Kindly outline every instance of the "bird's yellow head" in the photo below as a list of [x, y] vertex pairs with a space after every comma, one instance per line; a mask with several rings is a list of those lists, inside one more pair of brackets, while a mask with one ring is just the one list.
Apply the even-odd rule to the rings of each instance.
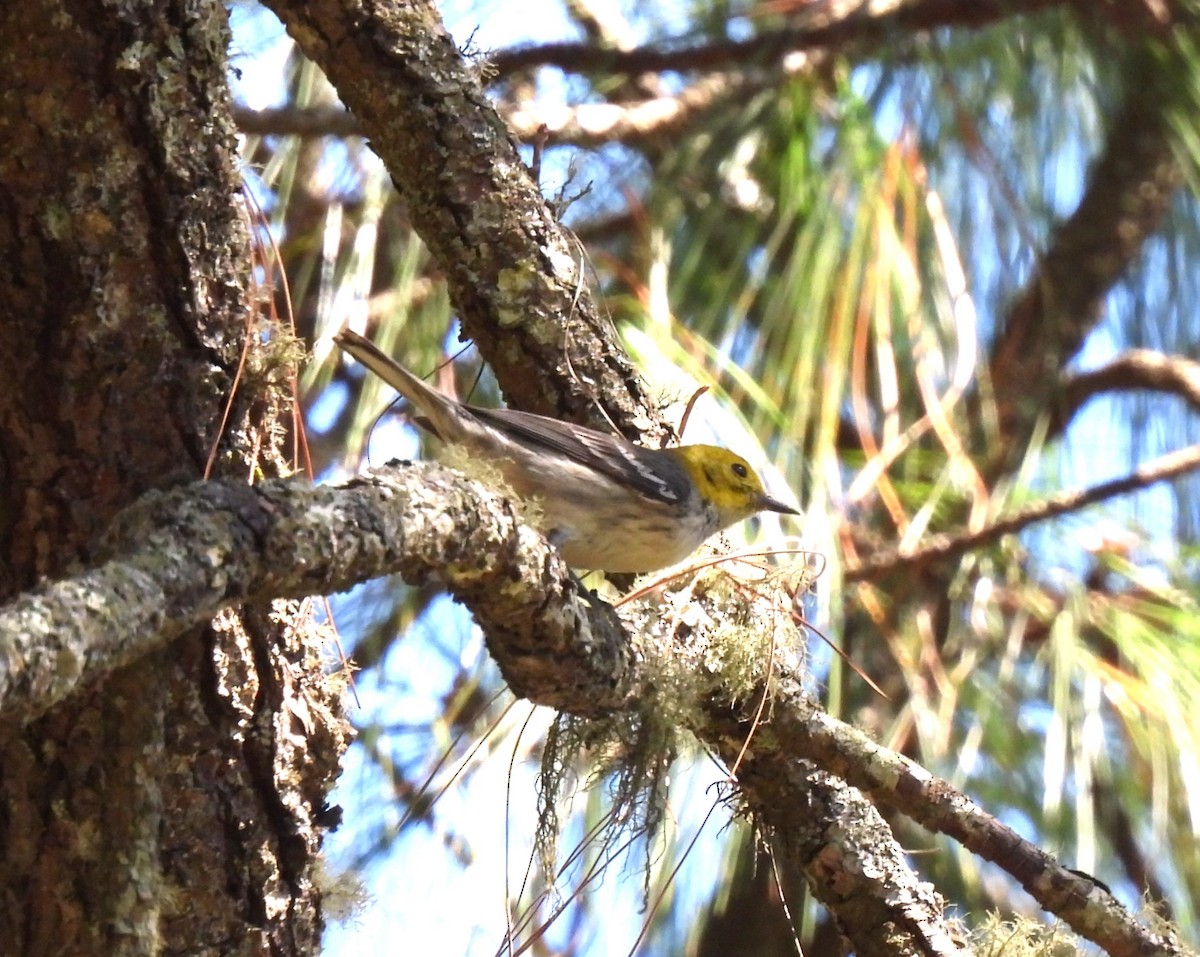
[[767, 493], [759, 476], [743, 458], [723, 448], [705, 445], [684, 445], [675, 450], [703, 500], [715, 509], [722, 528], [763, 511], [793, 514], [799, 514], [795, 508], [774, 498]]

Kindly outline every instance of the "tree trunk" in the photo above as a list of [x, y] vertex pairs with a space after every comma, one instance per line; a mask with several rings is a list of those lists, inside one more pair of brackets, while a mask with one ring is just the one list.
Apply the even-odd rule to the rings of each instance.
[[[230, 477], [279, 472], [279, 457], [269, 442], [282, 394], [249, 364], [238, 381], [241, 342], [257, 324], [247, 284], [250, 255], [224, 77], [228, 33], [221, 4], [201, 1], [137, 6], [11, 4], [0, 15], [0, 38], [7, 60], [0, 112], [5, 148], [0, 153], [0, 299], [6, 314], [0, 325], [0, 601], [92, 561], [103, 553], [103, 531], [116, 514], [145, 492], [202, 477], [215, 445], [212, 472]], [[323, 923], [311, 877], [320, 816], [343, 738], [332, 697], [325, 689], [304, 608], [282, 606], [234, 613], [105, 678], [38, 719], [0, 726], [0, 948], [5, 954], [314, 953]]]

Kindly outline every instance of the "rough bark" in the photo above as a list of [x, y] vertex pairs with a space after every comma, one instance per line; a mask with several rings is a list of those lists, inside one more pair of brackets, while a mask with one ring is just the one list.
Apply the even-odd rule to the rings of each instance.
[[[214, 446], [216, 471], [241, 475], [276, 467], [270, 459], [251, 463], [256, 436], [275, 419], [277, 400], [251, 401], [264, 383], [245, 382], [222, 433], [222, 422], [251, 309], [246, 287], [249, 259], [224, 76], [228, 38], [222, 6], [202, 0], [150, 4], [56, 3], [7, 4], [0, 16], [5, 81], [0, 92], [0, 310], [0, 502], [0, 595], [5, 599], [94, 560], [102, 532], [118, 511], [147, 491], [201, 476]], [[341, 737], [299, 609], [281, 606], [231, 614], [92, 682], [32, 722], [5, 720], [0, 729], [0, 938], [6, 955], [314, 953], [322, 921], [311, 875], [321, 809]], [[0, 670], [18, 675], [25, 662], [5, 655]]]
[[281, 18], [306, 55], [319, 64], [370, 137], [371, 145], [387, 165], [415, 228], [444, 272], [463, 331], [487, 358], [511, 405], [527, 410], [607, 427], [601, 409], [630, 436], [663, 429], [646, 415], [643, 388], [607, 317], [600, 314], [587, 290], [588, 267], [579, 244], [554, 220], [500, 118], [487, 102], [475, 70], [466, 63], [431, 3], [298, 3], [276, 0], [267, 4]]
[[[443, 467], [421, 463], [397, 463], [344, 485], [311, 487], [303, 479], [277, 480], [250, 487], [234, 482], [209, 481], [150, 496], [117, 518], [107, 542], [112, 557], [92, 568], [22, 596], [0, 610], [0, 660], [22, 661], [21, 669], [0, 673], [0, 715], [23, 720], [39, 715], [96, 677], [144, 656], [236, 603], [341, 591], [360, 581], [396, 573], [415, 583], [436, 578], [478, 615], [506, 651], [500, 663], [512, 688], [578, 714], [603, 714], [626, 705], [637, 693], [628, 683], [635, 652], [611, 606], [587, 599], [555, 550], [516, 517], [509, 501]], [[551, 690], [545, 674], [572, 676]]]

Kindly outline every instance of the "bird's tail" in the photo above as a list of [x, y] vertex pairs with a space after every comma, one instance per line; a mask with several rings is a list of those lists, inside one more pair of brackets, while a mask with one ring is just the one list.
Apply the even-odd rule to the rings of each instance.
[[461, 410], [458, 403], [440, 393], [384, 353], [370, 341], [345, 328], [334, 337], [335, 344], [381, 378], [409, 401], [426, 420], [431, 431], [446, 440], [453, 441], [461, 430]]

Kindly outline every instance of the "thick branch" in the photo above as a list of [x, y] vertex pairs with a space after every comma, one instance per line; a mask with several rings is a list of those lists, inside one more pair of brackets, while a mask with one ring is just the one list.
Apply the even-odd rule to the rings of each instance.
[[1024, 437], [1041, 414], [1061, 371], [1076, 354], [1099, 319], [1104, 298], [1142, 250], [1144, 242], [1158, 229], [1182, 175], [1173, 154], [1172, 116], [1188, 86], [1169, 70], [1170, 58], [1143, 49], [1133, 55], [1126, 71], [1126, 99], [1108, 134], [1105, 151], [1091, 171], [1083, 198], [1076, 209], [1056, 230], [1031, 279], [1010, 308], [989, 363], [1003, 441], [999, 446], [1006, 457], [1022, 454]]
[[[945, 921], [942, 900], [931, 885], [918, 879], [879, 811], [854, 787], [806, 762], [761, 760], [753, 752], [738, 771], [737, 782], [758, 823], [766, 829], [786, 873], [802, 874], [812, 894], [835, 916], [838, 927], [861, 957], [904, 957], [909, 954], [942, 957], [960, 954]], [[726, 740], [723, 757], [732, 767], [742, 742]]]
[[1104, 365], [1095, 369], [1072, 374], [1065, 381], [1051, 426], [1051, 434], [1061, 433], [1083, 406], [1098, 395], [1121, 392], [1149, 391], [1173, 394], [1183, 399], [1194, 412], [1200, 412], [1200, 362], [1180, 356], [1170, 356], [1150, 350], [1134, 349], [1123, 353]]
[[463, 59], [429, 0], [401, 4], [272, 0], [268, 5], [279, 15], [304, 52], [323, 69], [389, 169], [416, 230], [446, 274], [451, 298], [465, 330], [488, 360], [513, 406], [599, 426], [598, 401], [628, 434], [651, 429], [640, 384], [606, 317], [599, 315], [586, 287], [585, 259], [571, 236], [556, 222], [528, 174], [503, 123], [485, 97], [475, 70]]
[[[543, 540], [516, 520], [505, 500], [439, 465], [400, 463], [340, 487], [311, 487], [285, 480], [254, 487], [211, 481], [152, 496], [120, 518], [108, 542], [116, 557], [92, 571], [27, 594], [0, 611], [0, 712], [7, 718], [30, 719], [78, 688], [238, 601], [336, 591], [368, 577], [396, 572], [415, 582], [436, 576], [473, 610], [488, 635], [489, 647], [517, 694], [585, 716], [627, 707], [651, 675], [642, 675], [636, 643], [610, 608], [582, 600], [576, 584]], [[819, 710], [781, 666], [769, 681], [774, 691], [770, 724], [756, 730], [738, 777], [752, 805], [778, 836], [796, 848], [825, 848], [829, 837], [810, 821], [804, 825], [788, 808], [813, 799], [840, 801], [837, 782], [815, 780], [795, 762], [806, 759], [896, 806], [929, 829], [945, 833], [1011, 872], [1042, 905], [1118, 957], [1179, 953], [1176, 943], [1145, 930], [1099, 886], [1066, 870], [907, 759], [886, 750]], [[909, 903], [889, 912], [922, 952], [943, 951], [935, 901], [915, 884], [900, 897]], [[753, 705], [742, 709], [713, 705], [698, 733], [727, 758], [737, 756], [755, 718]], [[799, 861], [806, 870], [828, 868], [831, 861], [819, 855]]]
[[398, 573], [413, 583], [437, 577], [485, 623], [498, 662], [513, 691], [579, 714], [595, 714], [619, 707], [629, 693], [632, 643], [612, 609], [585, 601], [575, 580], [546, 542], [515, 518], [507, 501], [455, 472], [434, 465], [402, 463], [339, 486], [309, 487], [291, 480], [252, 486], [220, 482], [201, 483], [149, 497], [121, 516], [110, 538], [111, 561], [23, 596], [0, 610], [0, 714], [28, 722], [84, 684], [144, 655], [190, 627], [208, 621], [219, 611], [239, 602], [335, 592], [372, 577]]

